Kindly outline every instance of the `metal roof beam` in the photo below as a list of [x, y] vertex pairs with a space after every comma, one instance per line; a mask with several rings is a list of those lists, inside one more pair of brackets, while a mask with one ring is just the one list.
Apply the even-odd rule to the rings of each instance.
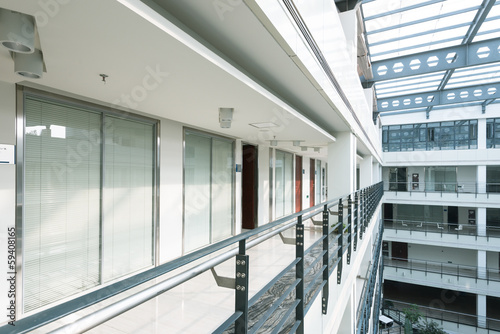
[[447, 17], [462, 14], [468, 12], [477, 10], [481, 8], [481, 6], [476, 6], [472, 7], [455, 11], [444, 14], [437, 15], [413, 21], [407, 22], [401, 24], [390, 26], [385, 27], [367, 32], [367, 35], [369, 35], [387, 31], [401, 28], [417, 24], [434, 20], [436, 20]]
[[447, 1], [445, 0], [430, 0], [422, 3], [409, 6], [400, 8], [395, 10], [389, 11], [384, 12], [367, 17], [365, 17], [365, 21], [376, 19], [382, 17], [391, 15], [406, 11], [423, 7], [437, 3]]
[[482, 108], [482, 113], [484, 114], [486, 111], [486, 106], [490, 104], [495, 101], [495, 98], [493, 98], [491, 99], [486, 100], [481, 104]]
[[[400, 78], [404, 77], [460, 68], [469, 66], [480, 65], [500, 61], [500, 52], [498, 51], [500, 46], [500, 38], [477, 42], [466, 45], [462, 45], [435, 50], [379, 61], [372, 63], [373, 73], [374, 77], [372, 81], [379, 81]], [[486, 48], [491, 51], [485, 52]]]
[[377, 100], [377, 110], [381, 112], [401, 110], [450, 104], [455, 104], [474, 101], [478, 101], [488, 99], [495, 99], [500, 97], [500, 83], [495, 84], [479, 85], [439, 91], [435, 91], [394, 97]]
[[470, 26], [468, 31], [464, 39], [463, 44], [470, 44], [473, 40], [481, 26], [484, 21], [489, 13], [491, 9], [495, 4], [496, 0], [484, 0], [482, 4], [482, 8], [477, 12], [476, 16], [473, 21], [474, 23]]

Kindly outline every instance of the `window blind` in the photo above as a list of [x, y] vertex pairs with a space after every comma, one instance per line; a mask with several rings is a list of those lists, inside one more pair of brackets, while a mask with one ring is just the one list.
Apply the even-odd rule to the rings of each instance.
[[24, 111], [25, 115], [23, 232], [23, 272], [24, 312], [30, 311], [78, 293], [107, 281], [153, 265], [154, 226], [155, 124], [129, 119], [122, 119], [109, 114], [25, 94]]

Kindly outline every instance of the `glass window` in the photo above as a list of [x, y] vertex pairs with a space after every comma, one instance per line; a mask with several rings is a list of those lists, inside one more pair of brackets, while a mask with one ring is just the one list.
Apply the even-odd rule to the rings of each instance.
[[155, 160], [156, 124], [152, 122], [119, 118], [112, 114], [74, 106], [64, 101], [48, 100], [25, 92], [24, 107], [25, 126], [24, 139], [24, 189], [22, 226], [23, 236], [23, 267], [24, 311], [28, 312], [86, 290], [107, 281], [153, 265], [154, 246], [153, 242], [155, 189]]
[[275, 187], [274, 185], [275, 193], [275, 218], [279, 218], [292, 213], [293, 207], [293, 186], [294, 182], [293, 175], [293, 154], [284, 151], [276, 150], [275, 155]]
[[234, 162], [233, 145], [232, 140], [215, 137], [186, 129], [185, 134], [184, 175], [184, 251], [189, 252], [232, 235], [233, 217]]

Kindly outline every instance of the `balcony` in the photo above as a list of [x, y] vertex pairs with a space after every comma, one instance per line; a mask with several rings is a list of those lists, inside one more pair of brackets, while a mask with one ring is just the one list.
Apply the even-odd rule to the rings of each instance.
[[500, 237], [500, 227], [492, 226], [486, 226], [483, 231], [475, 225], [463, 224], [455, 224], [439, 222], [431, 222], [411, 220], [396, 220], [384, 219], [384, 240], [427, 244], [431, 245], [478, 249], [482, 250], [500, 252], [500, 246], [499, 239]]
[[498, 269], [493, 269], [481, 267], [439, 262], [418, 260], [414, 259], [405, 259], [384, 257], [384, 279], [396, 281], [403, 281], [414, 284], [425, 285], [440, 288], [464, 291], [472, 293], [500, 297], [500, 274]]

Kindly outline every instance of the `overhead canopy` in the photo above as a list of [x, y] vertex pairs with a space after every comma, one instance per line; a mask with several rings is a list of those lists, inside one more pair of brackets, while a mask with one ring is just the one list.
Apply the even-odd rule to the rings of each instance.
[[377, 100], [377, 107], [381, 115], [406, 112], [426, 111], [428, 116], [430, 111], [453, 107], [459, 105], [483, 105], [483, 112], [487, 104], [494, 103], [500, 96], [500, 0], [363, 0], [361, 7], [365, 27], [366, 41], [372, 63], [373, 79], [365, 84], [369, 85], [374, 84]]

